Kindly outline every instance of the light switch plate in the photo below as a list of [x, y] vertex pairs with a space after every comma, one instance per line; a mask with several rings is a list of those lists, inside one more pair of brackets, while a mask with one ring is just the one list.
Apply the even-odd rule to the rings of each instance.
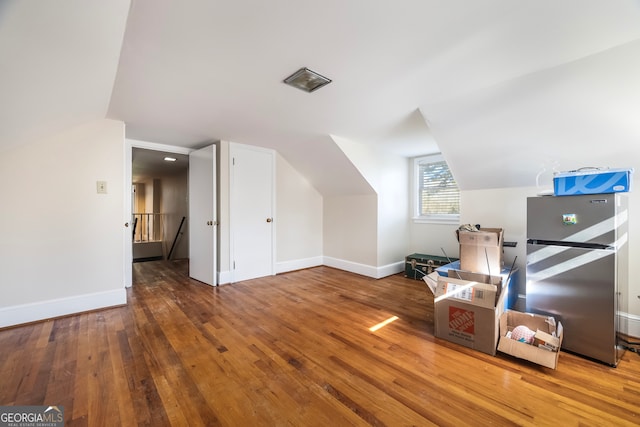
[[97, 192], [99, 194], [106, 194], [107, 192], [107, 182], [105, 181], [98, 181], [96, 182]]

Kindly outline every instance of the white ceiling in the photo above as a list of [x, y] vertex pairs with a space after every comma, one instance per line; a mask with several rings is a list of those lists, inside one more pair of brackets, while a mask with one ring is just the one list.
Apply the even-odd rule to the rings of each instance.
[[[188, 172], [189, 159], [189, 155], [139, 148], [134, 147], [132, 151], [132, 179], [133, 183], [145, 180], [186, 173]], [[168, 157], [176, 160], [168, 161], [164, 159]]]
[[[368, 187], [333, 141], [332, 135], [387, 150], [391, 155], [410, 156], [442, 151], [462, 189], [534, 185], [536, 173], [544, 163], [563, 169], [585, 166], [632, 166], [640, 157], [640, 30], [640, 2], [631, 0], [541, 0], [526, 2], [507, 0], [327, 0], [321, 3], [289, 0], [260, 1], [172, 0], [59, 0], [55, 2], [0, 1], [0, 57], [7, 59], [0, 69], [0, 92], [6, 95], [0, 103], [0, 149], [31, 137], [93, 118], [106, 117], [126, 122], [128, 138], [194, 148], [216, 139], [275, 148], [324, 194], [355, 193]], [[282, 80], [300, 67], [309, 67], [334, 81], [311, 95], [282, 84]]]

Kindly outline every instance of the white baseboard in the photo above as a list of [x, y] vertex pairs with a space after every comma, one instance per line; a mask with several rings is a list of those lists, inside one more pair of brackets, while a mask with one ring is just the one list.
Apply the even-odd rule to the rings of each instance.
[[405, 260], [379, 267], [377, 268], [378, 274], [376, 278], [381, 278], [396, 274], [405, 271]]
[[619, 312], [620, 328], [620, 332], [621, 332], [631, 337], [640, 338], [640, 316], [623, 312]]
[[348, 261], [325, 256], [323, 259], [323, 264], [327, 266], [343, 270], [377, 279], [398, 273], [404, 270], [405, 261], [401, 261], [384, 266], [378, 267]]
[[[380, 267], [376, 267], [335, 258], [323, 256], [294, 260], [277, 263], [275, 267], [276, 274], [279, 274], [302, 269], [315, 267], [323, 265], [378, 279], [387, 276], [398, 273], [404, 270], [405, 264], [404, 260], [399, 262]], [[221, 285], [232, 283], [232, 273], [229, 271], [222, 271], [218, 273], [218, 284]]]
[[[323, 258], [321, 256], [317, 257], [313, 257], [276, 263], [275, 268], [275, 274], [279, 274], [302, 269], [314, 267], [322, 265]], [[218, 273], [218, 284], [221, 285], [233, 283], [232, 271], [222, 271]]]
[[220, 271], [222, 272], [218, 272], [218, 282], [217, 280], [218, 285], [222, 285], [232, 283], [231, 278], [232, 276], [230, 271]]
[[287, 272], [309, 268], [319, 266], [323, 264], [323, 258], [320, 256], [316, 257], [301, 259], [288, 261], [276, 263], [276, 274], [286, 273]]
[[112, 290], [57, 299], [13, 306], [0, 308], [0, 328], [13, 326], [48, 319], [115, 306], [127, 304], [126, 288]]

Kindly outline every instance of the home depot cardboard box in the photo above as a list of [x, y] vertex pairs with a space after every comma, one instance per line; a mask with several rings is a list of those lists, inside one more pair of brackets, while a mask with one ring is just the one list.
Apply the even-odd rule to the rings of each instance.
[[504, 312], [506, 288], [508, 284], [503, 287], [501, 276], [490, 276], [482, 274], [451, 270], [448, 277], [444, 277], [435, 272], [428, 276], [425, 276], [424, 280], [434, 295], [434, 336], [495, 356], [499, 332], [499, 317]]
[[[561, 323], [555, 321], [554, 317], [508, 310], [500, 316], [500, 336], [498, 344], [498, 351], [523, 359], [530, 361], [549, 368], [556, 369], [558, 361], [560, 349], [563, 337], [563, 328]], [[536, 332], [533, 345], [511, 339], [507, 337], [507, 333], [511, 331], [518, 325], [523, 325]]]
[[458, 230], [458, 237], [460, 248], [460, 259], [461, 269], [466, 271], [497, 275], [502, 271], [503, 265], [503, 229], [499, 228], [480, 228], [480, 231], [470, 231]]

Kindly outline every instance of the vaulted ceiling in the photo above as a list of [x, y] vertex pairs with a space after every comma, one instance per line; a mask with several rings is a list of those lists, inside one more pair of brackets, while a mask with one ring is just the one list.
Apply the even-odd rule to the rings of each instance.
[[[462, 189], [535, 185], [535, 175], [543, 166], [563, 170], [587, 166], [637, 167], [640, 146], [640, 2], [631, 0], [543, 0], [524, 2], [509, 0], [400, 0], [396, 1], [328, 0], [320, 3], [289, 0], [260, 1], [172, 0], [60, 0], [48, 2], [0, 1], [0, 120], [0, 150], [99, 117], [125, 121], [128, 138], [196, 148], [210, 141], [220, 139], [275, 148], [324, 194], [357, 193], [364, 186], [332, 138], [347, 138], [402, 157], [442, 151]], [[282, 84], [283, 79], [301, 67], [309, 67], [334, 81], [316, 92], [307, 93]]]

